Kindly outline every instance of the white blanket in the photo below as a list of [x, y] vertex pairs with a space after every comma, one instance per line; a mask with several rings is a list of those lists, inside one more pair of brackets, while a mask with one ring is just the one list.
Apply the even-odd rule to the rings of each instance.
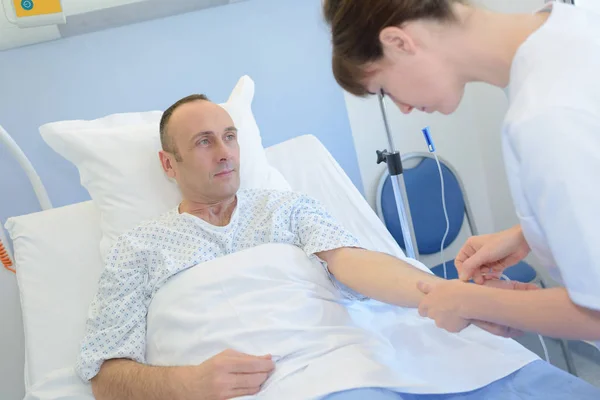
[[148, 313], [147, 344], [147, 362], [154, 365], [183, 365], [198, 364], [227, 349], [256, 355], [271, 354], [275, 356], [276, 369], [265, 385], [259, 397], [266, 399], [310, 399], [337, 391], [359, 387], [386, 387], [409, 393], [451, 393], [475, 390], [504, 377], [534, 360], [538, 357], [513, 341], [496, 337], [471, 326], [460, 334], [451, 334], [437, 328], [430, 320], [419, 317], [416, 311], [389, 306], [378, 302], [350, 303], [342, 298], [319, 262], [310, 260], [301, 250], [293, 246], [269, 244], [198, 265], [173, 277], [154, 297]]

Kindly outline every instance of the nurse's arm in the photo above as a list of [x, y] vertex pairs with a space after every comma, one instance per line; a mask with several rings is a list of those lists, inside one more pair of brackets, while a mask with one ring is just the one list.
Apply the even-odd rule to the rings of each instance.
[[596, 341], [600, 339], [600, 312], [576, 305], [570, 298], [565, 288], [555, 288], [531, 291], [516, 291], [492, 288], [473, 285], [468, 285], [470, 290], [463, 302], [463, 308], [462, 317], [468, 319], [477, 319], [511, 327], [523, 331], [536, 332], [545, 336], [569, 339]]
[[600, 315], [596, 310], [600, 310], [600, 247], [598, 243], [598, 226], [597, 209], [600, 202], [600, 191], [597, 184], [600, 167], [599, 140], [600, 119], [597, 113], [573, 107], [556, 107], [512, 127], [505, 144], [516, 154], [514, 169], [520, 180], [519, 188], [522, 193], [518, 206], [525, 235], [532, 250], [547, 259], [542, 263], [558, 265], [564, 285], [567, 289], [551, 289], [527, 293], [495, 293], [484, 302], [491, 310], [480, 309], [475, 315], [492, 311], [495, 319], [510, 322], [511, 326], [524, 328], [563, 338], [600, 339]]
[[339, 282], [367, 297], [383, 302], [404, 307], [416, 308], [424, 295], [417, 288], [417, 282], [422, 281], [430, 284], [441, 280], [435, 275], [422, 271], [406, 262], [397, 258], [385, 254], [357, 248], [351, 248], [347, 247], [315, 254], [327, 263], [329, 271]]

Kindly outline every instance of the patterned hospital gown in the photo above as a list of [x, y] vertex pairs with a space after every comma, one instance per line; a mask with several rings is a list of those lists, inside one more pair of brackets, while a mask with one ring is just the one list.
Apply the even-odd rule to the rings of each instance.
[[[141, 363], [145, 362], [146, 315], [152, 298], [168, 279], [180, 272], [203, 262], [263, 244], [272, 243], [292, 244], [297, 246], [310, 256], [316, 253], [343, 247], [359, 247], [358, 241], [340, 226], [317, 201], [297, 193], [265, 190], [241, 190], [238, 194], [238, 203], [229, 224], [223, 227], [214, 226], [201, 219], [186, 213], [180, 214], [176, 208], [157, 219], [146, 223], [121, 236], [106, 258], [107, 264], [100, 279], [98, 291], [91, 305], [84, 337], [76, 367], [77, 372], [83, 380], [89, 380], [95, 376], [106, 359], [127, 358]], [[360, 295], [346, 288], [333, 279], [346, 296], [355, 297]]]

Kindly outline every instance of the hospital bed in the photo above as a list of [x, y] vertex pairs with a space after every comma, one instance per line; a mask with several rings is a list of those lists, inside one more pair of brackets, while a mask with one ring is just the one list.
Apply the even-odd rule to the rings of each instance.
[[[25, 339], [25, 385], [27, 393], [35, 393], [37, 387], [53, 387], [57, 395], [61, 393], [61, 385], [65, 385], [66, 394], [73, 390], [73, 385], [78, 386], [71, 371], [79, 350], [89, 304], [96, 291], [96, 285], [103, 267], [98, 245], [100, 240], [99, 213], [92, 200], [11, 219], [10, 224], [15, 247], [16, 268], [22, 308]], [[402, 252], [376, 215], [339, 165], [316, 137], [307, 134], [265, 149], [270, 163], [282, 173], [294, 190], [302, 192], [320, 200], [345, 227], [358, 234], [363, 243], [391, 254], [402, 256]], [[38, 260], [47, 260], [42, 266]]]

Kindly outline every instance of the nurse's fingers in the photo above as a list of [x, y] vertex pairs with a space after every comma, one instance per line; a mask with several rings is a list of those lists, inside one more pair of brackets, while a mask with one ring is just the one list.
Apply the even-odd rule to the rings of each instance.
[[515, 288], [518, 290], [541, 290], [542, 288], [535, 284], [529, 283], [516, 282], [516, 284]]
[[498, 260], [491, 259], [491, 255], [485, 248], [481, 248], [471, 256], [463, 262], [458, 271], [459, 273], [459, 278], [465, 282], [471, 278], [477, 283], [483, 283], [482, 268], [489, 264], [494, 262]]
[[420, 316], [423, 317], [428, 317], [428, 306], [425, 301], [421, 301], [418, 307], [418, 311]]
[[524, 332], [513, 328], [483, 321], [472, 321], [472, 325], [473, 324], [484, 330], [497, 336], [508, 338], [514, 338], [519, 337], [524, 335]]
[[[484, 283], [485, 282], [485, 278], [484, 271], [483, 273], [481, 267], [480, 269], [476, 269], [473, 273], [470, 279], [472, 279], [475, 283], [480, 285]], [[461, 280], [463, 280], [462, 277]]]
[[473, 275], [476, 271], [470, 271], [465, 269], [464, 263], [475, 254], [477, 250], [468, 242], [461, 249], [455, 259], [455, 266], [457, 270], [459, 275], [459, 279], [463, 281], [467, 281], [471, 279]]
[[485, 287], [486, 286], [495, 288], [504, 289], [524, 291], [537, 290], [541, 290], [540, 286], [530, 283], [526, 283], [514, 281], [496, 280], [489, 280], [484, 283]]
[[419, 281], [417, 284], [417, 288], [424, 294], [428, 294], [430, 293], [432, 288], [431, 285], [422, 281]]

